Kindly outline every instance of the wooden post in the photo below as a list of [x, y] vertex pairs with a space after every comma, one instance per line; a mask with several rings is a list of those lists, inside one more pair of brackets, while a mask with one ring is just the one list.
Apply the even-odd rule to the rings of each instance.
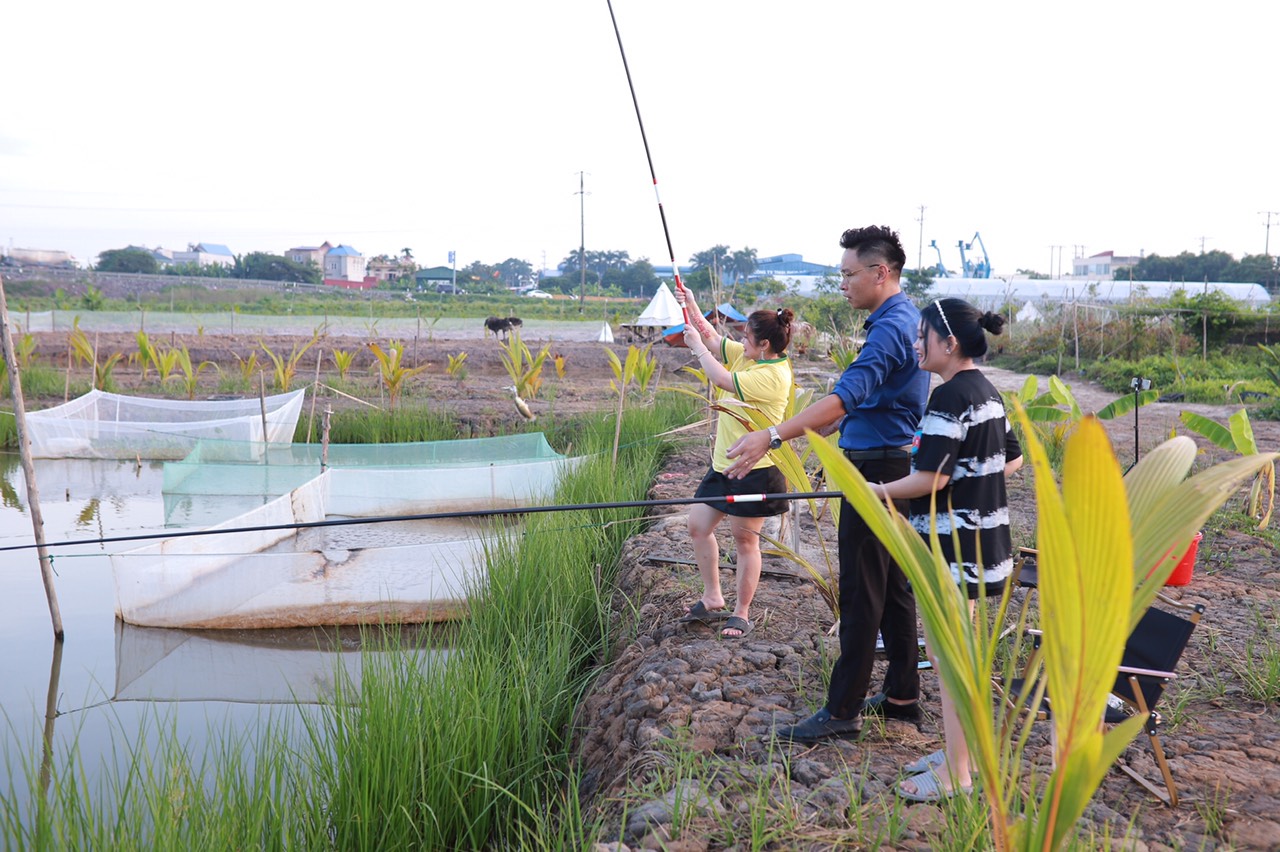
[[45, 545], [42, 513], [25, 421], [25, 409], [20, 376], [16, 360], [2, 278], [0, 278], [0, 340], [8, 373], [14, 405], [15, 427], [27, 490], [28, 504], [42, 577], [50, 612], [55, 639], [60, 641], [65, 636], [53, 579], [52, 562]]
[[55, 638], [46, 701], [46, 712], [42, 743], [42, 756], [39, 774], [42, 791], [47, 794], [51, 780], [54, 743], [53, 738], [55, 721], [57, 717], [57, 702], [64, 641], [60, 638]]
[[327, 469], [327, 457], [329, 445], [332, 408], [328, 403], [323, 413], [322, 424], [322, 444], [321, 467], [322, 472]]
[[312, 399], [309, 414], [307, 434], [307, 443], [311, 443], [314, 421], [315, 406], [319, 388], [319, 377], [322, 354], [321, 350], [317, 350], [317, 358], [312, 391]]

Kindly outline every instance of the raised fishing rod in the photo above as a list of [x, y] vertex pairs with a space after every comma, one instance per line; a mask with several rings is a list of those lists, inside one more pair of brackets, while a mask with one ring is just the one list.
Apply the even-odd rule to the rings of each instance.
[[[820, 491], [816, 492], [795, 492], [673, 498], [666, 499], [547, 505], [416, 514], [367, 518], [353, 518], [246, 527], [188, 530], [52, 542], [47, 542], [43, 545], [49, 548], [155, 540], [166, 540], [189, 537], [254, 532], [292, 530], [365, 524], [486, 517], [556, 512], [668, 506], [721, 502], [732, 503], [747, 503], [780, 500], [794, 500], [836, 498], [843, 496], [841, 491]], [[41, 546], [33, 543], [0, 547], [0, 552], [27, 550]]]
[[[654, 189], [665, 239], [673, 270], [674, 278], [678, 289], [685, 290], [678, 268], [663, 205], [658, 188], [658, 183], [637, 97], [611, 0], [606, 0], [627, 79], [644, 147]], [[685, 324], [689, 322], [688, 308], [682, 305]]]

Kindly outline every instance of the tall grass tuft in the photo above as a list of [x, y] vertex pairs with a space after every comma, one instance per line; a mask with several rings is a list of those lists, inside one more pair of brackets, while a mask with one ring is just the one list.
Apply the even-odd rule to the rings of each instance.
[[[440, 412], [438, 408], [425, 405], [406, 406], [393, 411], [370, 408], [342, 411], [332, 417], [329, 440], [334, 443], [392, 443], [460, 439], [456, 424], [448, 414]], [[300, 422], [294, 441], [307, 441], [305, 424]]]
[[[490, 556], [488, 581], [470, 595], [471, 617], [459, 630], [459, 649], [448, 666], [422, 671], [397, 663], [365, 672], [360, 695], [327, 708], [323, 719], [311, 726], [313, 764], [308, 773], [337, 848], [478, 848], [507, 844], [525, 846], [534, 838], [557, 838], [549, 845], [581, 848], [591, 829], [572, 819], [553, 819], [551, 803], [577, 812], [573, 794], [563, 795], [571, 714], [596, 662], [607, 650], [610, 626], [605, 616], [612, 583], [609, 570], [635, 525], [615, 523], [636, 513], [583, 510], [528, 517], [521, 538], [502, 537]], [[671, 406], [634, 412], [627, 419], [628, 446], [615, 470], [604, 454], [588, 455], [555, 494], [558, 503], [585, 503], [642, 498], [663, 454], [663, 443], [646, 439], [673, 423]], [[612, 442], [606, 428], [589, 429], [586, 452], [598, 452]]]

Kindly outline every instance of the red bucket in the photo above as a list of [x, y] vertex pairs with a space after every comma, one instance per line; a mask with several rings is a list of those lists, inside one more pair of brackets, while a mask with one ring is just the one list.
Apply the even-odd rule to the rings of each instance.
[[1198, 531], [1193, 538], [1190, 545], [1165, 583], [1166, 586], [1181, 586], [1188, 585], [1191, 581], [1194, 565], [1198, 550], [1198, 546], [1204, 536]]

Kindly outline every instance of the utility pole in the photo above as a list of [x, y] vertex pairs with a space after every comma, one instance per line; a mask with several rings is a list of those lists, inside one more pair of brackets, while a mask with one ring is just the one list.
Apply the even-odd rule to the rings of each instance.
[[1205, 243], [1209, 238], [1205, 236], [1200, 236], [1200, 253], [1201, 255], [1205, 254]]
[[585, 172], [579, 171], [580, 188], [577, 194], [580, 196], [580, 254], [579, 258], [580, 272], [579, 312], [582, 313], [585, 303], [585, 199], [584, 178]]
[[1266, 233], [1264, 245], [1264, 253], [1270, 258], [1269, 247], [1269, 234], [1271, 219], [1272, 216], [1280, 217], [1280, 213], [1273, 211], [1259, 211], [1259, 215], [1266, 215]]
[[926, 207], [920, 204], [919, 209], [920, 214], [917, 220], [920, 226], [919, 231], [917, 265], [917, 273], [921, 272], [922, 264], [923, 225], [924, 219], [924, 212]]
[[[1051, 253], [1050, 274], [1053, 279], [1060, 278], [1062, 245], [1050, 245]], [[1055, 265], [1055, 256], [1056, 258], [1056, 268]]]

